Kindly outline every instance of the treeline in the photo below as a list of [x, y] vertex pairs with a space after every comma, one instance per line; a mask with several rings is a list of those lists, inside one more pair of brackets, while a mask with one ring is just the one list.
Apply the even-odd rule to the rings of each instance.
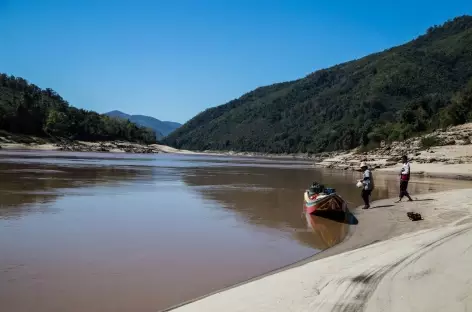
[[164, 143], [179, 148], [198, 150], [225, 150], [279, 153], [316, 152], [351, 149], [358, 146], [375, 147], [382, 141], [402, 140], [441, 127], [445, 127], [470, 121], [472, 117], [472, 16], [461, 16], [442, 25], [429, 28], [426, 34], [406, 44], [353, 61], [315, 72], [302, 79], [259, 88], [223, 105], [205, 111], [196, 116], [165, 139]]
[[53, 90], [48, 88], [44, 90], [33, 84], [28, 83], [25, 79], [4, 74], [0, 74], [0, 129], [10, 132], [29, 135], [58, 137], [74, 140], [96, 141], [109, 140], [123, 140], [147, 143], [153, 143], [157, 140], [154, 131], [148, 128], [140, 127], [126, 120], [121, 120], [102, 115], [95, 112], [76, 108], [72, 106]]

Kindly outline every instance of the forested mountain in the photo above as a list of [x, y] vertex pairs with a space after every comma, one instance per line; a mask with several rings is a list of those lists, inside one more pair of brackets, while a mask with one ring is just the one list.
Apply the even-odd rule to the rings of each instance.
[[162, 138], [162, 137], [166, 136], [182, 125], [179, 123], [168, 121], [162, 121], [153, 117], [142, 115], [129, 115], [117, 110], [115, 110], [104, 114], [111, 117], [124, 119], [128, 119], [132, 122], [136, 123], [138, 125], [150, 128], [154, 130], [158, 139]]
[[164, 139], [164, 143], [179, 148], [198, 150], [225, 150], [281, 153], [290, 152], [318, 152], [353, 148], [361, 145], [374, 146], [383, 140], [401, 140], [436, 128], [467, 122], [472, 116], [472, 16], [461, 16], [442, 25], [429, 28], [425, 34], [408, 43], [360, 59], [317, 71], [301, 79], [259, 88], [223, 105], [205, 110]]
[[41, 136], [48, 136], [89, 141], [106, 140], [124, 140], [151, 143], [156, 141], [155, 134], [152, 129], [141, 127], [127, 120], [122, 120], [102, 115], [92, 111], [88, 111], [70, 106], [61, 96], [51, 89], [43, 90], [35, 85], [28, 83], [25, 79], [4, 74], [0, 74], [0, 129], [14, 133]]

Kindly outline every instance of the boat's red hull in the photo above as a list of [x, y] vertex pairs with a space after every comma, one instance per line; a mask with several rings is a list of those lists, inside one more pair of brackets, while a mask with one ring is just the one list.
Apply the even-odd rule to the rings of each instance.
[[335, 194], [330, 195], [318, 200], [316, 199], [311, 200], [305, 192], [304, 203], [304, 212], [310, 214], [314, 214], [318, 212], [326, 212], [330, 211], [337, 212], [346, 212], [347, 208], [346, 202], [339, 196]]

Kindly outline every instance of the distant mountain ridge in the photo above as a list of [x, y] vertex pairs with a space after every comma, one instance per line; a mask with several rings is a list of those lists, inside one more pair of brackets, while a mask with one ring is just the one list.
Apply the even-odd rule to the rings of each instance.
[[153, 117], [142, 115], [130, 115], [125, 113], [118, 110], [114, 110], [103, 114], [111, 117], [123, 119], [127, 119], [136, 124], [141, 126], [146, 127], [153, 129], [156, 133], [156, 138], [159, 139], [164, 137], [168, 135], [175, 130], [181, 126], [181, 124], [176, 122], [168, 121], [162, 121]]

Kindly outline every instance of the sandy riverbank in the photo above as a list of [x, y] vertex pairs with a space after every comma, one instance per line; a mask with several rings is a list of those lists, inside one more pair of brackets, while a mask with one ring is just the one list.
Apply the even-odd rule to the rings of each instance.
[[359, 170], [360, 161], [366, 161], [373, 170], [383, 173], [398, 173], [401, 166], [399, 162], [402, 155], [407, 155], [412, 165], [412, 175], [418, 175], [428, 177], [447, 178], [472, 180], [472, 122], [409, 139], [402, 142], [393, 142], [367, 152], [363, 152], [358, 148], [353, 150], [318, 154], [270, 154], [247, 152], [215, 151], [195, 151], [183, 150], [157, 144], [146, 145], [137, 143], [121, 141], [101, 142], [69, 141], [65, 140], [55, 141], [48, 139], [16, 134], [0, 133], [0, 148], [8, 150], [21, 150], [91, 152], [139, 153], [166, 153], [196, 155], [225, 156], [252, 157], [259, 157], [277, 159], [301, 159], [313, 161], [315, 167], [343, 170]]
[[[292, 155], [271, 155], [252, 153], [241, 153], [204, 151], [198, 152], [178, 149], [163, 145], [156, 144], [146, 145], [136, 143], [116, 141], [110, 142], [87, 142], [83, 141], [47, 142], [43, 139], [28, 137], [32, 142], [28, 143], [19, 143], [4, 137], [0, 137], [0, 148], [6, 150], [66, 151], [83, 152], [143, 153], [166, 153], [192, 155], [254, 157], [260, 157], [276, 159], [299, 159], [312, 160], [317, 167], [341, 170], [359, 170], [358, 166], [361, 161], [367, 161], [370, 167], [377, 172], [389, 174], [397, 174], [402, 166], [397, 162], [402, 152], [394, 152], [395, 157], [389, 155], [378, 155], [378, 151], [364, 154], [359, 154], [354, 151], [327, 155], [325, 159], [320, 156], [309, 156], [304, 154]], [[472, 180], [472, 145], [452, 145], [433, 147], [410, 155], [412, 167], [412, 175], [416, 175], [428, 177]]]
[[10, 134], [0, 131], [0, 148], [7, 149], [50, 150], [57, 150], [82, 152], [117, 152], [140, 153], [167, 153], [190, 154], [221, 156], [258, 157], [278, 159], [296, 159], [311, 160], [319, 167], [344, 170], [359, 170], [358, 166], [361, 161], [367, 161], [373, 169], [386, 169], [397, 166], [402, 155], [407, 155], [413, 164], [468, 165], [472, 168], [472, 123], [468, 123], [442, 130], [437, 130], [431, 133], [399, 142], [381, 143], [380, 147], [367, 151], [362, 151], [362, 147], [347, 151], [340, 151], [315, 154], [304, 153], [290, 154], [275, 154], [252, 152], [218, 151], [207, 150], [201, 151], [182, 150], [163, 145], [155, 144], [147, 145], [123, 141], [101, 142], [93, 142], [57, 140], [17, 134]]
[[[412, 175], [417, 176], [431, 177], [438, 178], [456, 179], [467, 180], [472, 180], [472, 164], [452, 164], [436, 163], [426, 164], [412, 163], [411, 167], [412, 171]], [[401, 167], [400, 165], [396, 165], [396, 166], [378, 169], [377, 172], [384, 173], [395, 174], [399, 174]]]
[[82, 141], [73, 141], [51, 142], [46, 141], [32, 137], [30, 137], [31, 142], [25, 143], [15, 141], [0, 137], [0, 149], [7, 150], [26, 150], [49, 151], [62, 151], [85, 152], [102, 152], [125, 153], [164, 153], [187, 154], [199, 154], [194, 152], [186, 150], [179, 150], [168, 146], [156, 144], [145, 145], [137, 143], [121, 141], [90, 142]]
[[258, 157], [280, 159], [302, 159], [309, 160], [313, 158], [305, 154], [289, 155], [282, 155], [246, 152], [210, 151], [194, 151], [179, 149], [164, 145], [158, 144], [151, 144], [147, 145], [132, 142], [120, 141], [89, 142], [85, 141], [73, 141], [51, 142], [29, 136], [32, 142], [26, 143], [19, 142], [5, 138], [0, 136], [0, 149], [9, 150], [26, 150], [49, 151], [62, 151], [85, 152], [102, 152], [125, 153], [167, 153], [193, 155], [225, 156], [252, 157]]
[[[469, 267], [472, 262], [472, 188], [418, 196], [417, 201], [393, 204], [393, 200], [383, 200], [375, 202], [370, 210], [356, 210], [355, 214], [359, 221], [359, 225], [353, 226], [350, 236], [340, 244], [292, 267], [209, 296], [177, 308], [173, 311], [189, 312], [194, 311], [463, 311], [472, 311], [472, 272]], [[424, 217], [423, 221], [411, 222], [406, 215], [407, 211], [419, 212]]]
[[[381, 169], [395, 167], [401, 159], [401, 155], [407, 155], [411, 162], [425, 167], [429, 164], [438, 165], [462, 165], [464, 164], [472, 166], [472, 123], [468, 123], [443, 130], [439, 130], [419, 137], [411, 138], [401, 142], [382, 143], [380, 147], [364, 152], [359, 148], [349, 151], [328, 153], [321, 155], [315, 160], [318, 167], [346, 170], [358, 170], [360, 161], [367, 161], [373, 169]], [[442, 169], [436, 171], [441, 174]], [[444, 169], [448, 168], [455, 169], [446, 166]]]

